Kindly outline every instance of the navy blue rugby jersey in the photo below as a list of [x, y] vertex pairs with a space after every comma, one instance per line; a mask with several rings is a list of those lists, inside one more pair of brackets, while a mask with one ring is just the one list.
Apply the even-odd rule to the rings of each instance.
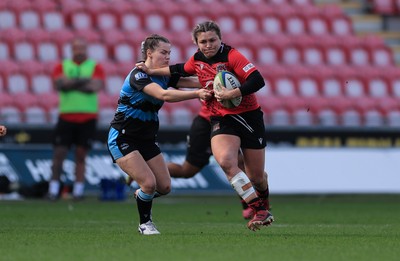
[[169, 87], [175, 87], [179, 79], [179, 75], [167, 76], [151, 76], [136, 68], [134, 68], [127, 76], [125, 79], [121, 89], [116, 112], [114, 118], [111, 123], [112, 127], [120, 131], [124, 128], [124, 133], [128, 131], [132, 133], [132, 131], [136, 133], [133, 129], [152, 132], [158, 130], [159, 123], [158, 114], [159, 109], [163, 106], [164, 101], [158, 99], [143, 92], [144, 87], [154, 82], [158, 84], [161, 88], [166, 89]]

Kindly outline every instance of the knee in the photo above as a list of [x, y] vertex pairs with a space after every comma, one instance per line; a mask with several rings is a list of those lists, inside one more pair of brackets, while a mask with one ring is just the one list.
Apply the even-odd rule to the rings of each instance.
[[220, 166], [224, 171], [228, 171], [232, 168], [233, 164], [233, 163], [230, 157], [222, 157], [218, 158], [218, 163]]
[[140, 186], [143, 192], [148, 193], [146, 194], [151, 194], [155, 193], [156, 189], [156, 183], [151, 181], [147, 181], [142, 184], [140, 184]]
[[171, 191], [171, 184], [167, 185], [161, 186], [157, 186], [157, 192], [161, 195], [166, 195], [170, 193]]
[[252, 184], [256, 187], [261, 187], [265, 184], [267, 183], [267, 178], [264, 172], [262, 175], [248, 175], [251, 177], [249, 177]]

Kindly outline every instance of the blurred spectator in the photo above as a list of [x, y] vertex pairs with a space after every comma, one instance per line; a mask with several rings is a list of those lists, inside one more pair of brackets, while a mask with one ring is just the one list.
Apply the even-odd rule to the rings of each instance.
[[95, 61], [87, 58], [87, 42], [82, 38], [76, 38], [72, 40], [72, 59], [66, 59], [57, 65], [53, 72], [54, 85], [59, 94], [59, 118], [55, 129], [53, 162], [52, 169], [52, 176], [49, 185], [48, 198], [53, 201], [59, 197], [60, 187], [60, 178], [63, 167], [63, 163], [71, 146], [75, 145], [75, 179], [72, 192], [74, 199], [80, 199], [83, 197], [84, 187], [85, 160], [88, 152], [91, 147], [91, 141], [96, 130], [98, 111], [98, 92], [103, 88], [105, 77], [103, 67]]

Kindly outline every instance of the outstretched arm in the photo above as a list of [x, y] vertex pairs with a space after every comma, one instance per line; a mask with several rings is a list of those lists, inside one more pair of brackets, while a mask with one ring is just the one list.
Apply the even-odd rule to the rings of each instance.
[[146, 85], [143, 90], [146, 94], [150, 95], [160, 100], [162, 100], [166, 102], [177, 102], [185, 100], [199, 98], [205, 100], [209, 100], [212, 96], [212, 95], [210, 91], [205, 89], [201, 89], [185, 91], [170, 89], [164, 90], [166, 89], [160, 88], [162, 87], [155, 83], [151, 83], [151, 84]]

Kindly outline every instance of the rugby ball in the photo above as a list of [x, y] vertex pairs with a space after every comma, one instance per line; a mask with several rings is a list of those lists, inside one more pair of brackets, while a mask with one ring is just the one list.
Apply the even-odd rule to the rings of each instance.
[[[240, 87], [241, 85], [239, 81], [236, 76], [232, 73], [228, 71], [221, 71], [216, 74], [216, 75], [214, 79], [213, 86], [214, 90], [220, 90], [220, 85], [221, 85], [228, 89], [234, 89]], [[240, 96], [229, 100], [225, 100], [221, 101], [221, 103], [224, 107], [229, 108], [233, 108], [239, 106], [242, 100], [242, 96]]]

